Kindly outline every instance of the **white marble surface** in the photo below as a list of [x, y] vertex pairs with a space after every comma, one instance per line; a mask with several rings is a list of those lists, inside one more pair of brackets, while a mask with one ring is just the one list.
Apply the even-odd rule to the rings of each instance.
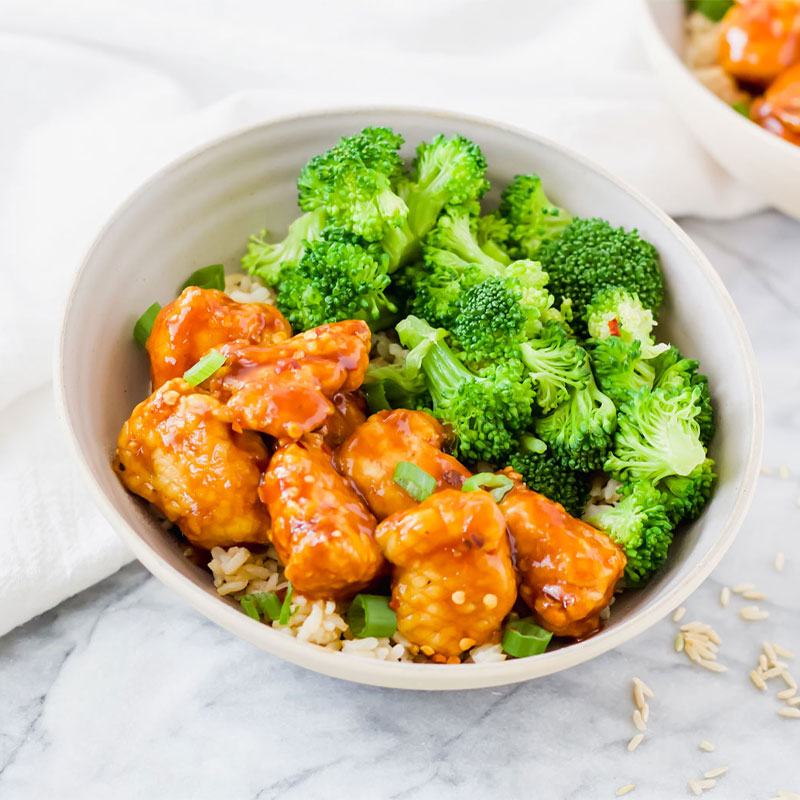
[[[776, 474], [762, 477], [753, 510], [733, 548], [709, 580], [689, 599], [687, 618], [711, 622], [724, 638], [719, 659], [730, 667], [725, 675], [706, 673], [672, 650], [676, 626], [668, 619], [616, 651], [567, 672], [518, 686], [459, 693], [410, 693], [352, 685], [303, 671], [249, 647], [195, 614], [137, 565], [128, 566], [111, 578], [0, 639], [0, 798], [235, 798], [305, 800], [320, 798], [473, 798], [613, 798], [617, 787], [636, 782], [632, 798], [672, 799], [691, 796], [686, 782], [719, 765], [731, 765], [711, 795], [718, 800], [765, 800], [783, 789], [800, 793], [800, 721], [778, 718], [777, 683], [766, 694], [755, 691], [747, 676], [766, 638], [800, 653], [800, 506], [800, 425], [798, 340], [800, 336], [800, 225], [772, 212], [724, 224], [684, 219], [684, 224], [717, 266], [744, 315], [760, 361], [767, 406], [766, 462]], [[750, 580], [768, 592], [769, 620], [749, 624], [738, 619], [736, 599], [724, 610], [718, 602], [720, 587]], [[639, 674], [656, 691], [645, 741], [633, 755], [625, 747], [633, 733], [630, 677]], [[779, 550], [787, 554], [784, 573], [775, 573], [772, 561]], [[717, 745], [714, 754], [698, 750], [701, 739]], [[788, 480], [777, 475], [782, 462], [791, 470]]]

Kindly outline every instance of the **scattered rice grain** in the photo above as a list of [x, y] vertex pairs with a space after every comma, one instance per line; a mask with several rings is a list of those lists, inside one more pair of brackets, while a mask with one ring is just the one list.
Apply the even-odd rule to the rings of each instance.
[[785, 555], [782, 551], [776, 554], [774, 562], [774, 569], [778, 572], [782, 572], [784, 568], [785, 564]]
[[763, 673], [769, 668], [768, 660], [766, 655], [762, 653], [759, 656], [759, 671]]
[[748, 591], [754, 590], [756, 588], [755, 584], [748, 582], [744, 582], [738, 584], [733, 587], [732, 592], [739, 594]]
[[783, 717], [790, 718], [800, 718], [800, 708], [789, 706], [785, 706], [778, 711], [778, 714]]
[[646, 724], [644, 720], [641, 712], [639, 709], [635, 709], [632, 716], [634, 724], [637, 729], [642, 732], [646, 731]]
[[781, 657], [790, 659], [794, 658], [794, 654], [790, 651], [776, 643], [773, 643], [773, 648], [776, 654]]
[[788, 671], [784, 669], [781, 675], [788, 688], [798, 689], [797, 683], [794, 677]]
[[673, 622], [678, 622], [685, 616], [686, 612], [686, 608], [682, 606], [676, 610], [673, 616]]
[[768, 597], [765, 593], [758, 591], [748, 591], [742, 593], [742, 598], [749, 600], [764, 600]]
[[698, 785], [701, 790], [711, 789], [716, 786], [717, 781], [713, 779], [706, 779], [698, 781]]
[[633, 682], [640, 687], [642, 692], [645, 697], [649, 698], [653, 698], [655, 695], [651, 688], [646, 684], [639, 677], [634, 677]]
[[761, 464], [763, 465], [760, 468], [760, 473], [763, 475], [771, 475], [773, 474], [773, 470], [769, 467], [765, 465]]
[[739, 614], [741, 618], [747, 621], [758, 621], [766, 619], [769, 617], [769, 612], [764, 610], [759, 609], [759, 606], [746, 606], [739, 610]]
[[637, 784], [630, 783], [623, 786], [618, 789], [615, 794], [619, 797], [620, 796], [626, 795], [634, 790]]
[[765, 680], [770, 680], [773, 678], [783, 675], [785, 669], [781, 667], [773, 667], [761, 673], [761, 677]]
[[778, 699], [783, 700], [788, 700], [795, 696], [797, 692], [797, 687], [790, 687], [777, 693]]
[[787, 704], [790, 706], [795, 706], [800, 705], [800, 696], [793, 696], [792, 698], [788, 699]]
[[726, 773], [729, 769], [728, 765], [715, 768], [704, 773], [704, 778], [711, 779], [719, 777]]
[[708, 752], [712, 752], [715, 750], [715, 746], [708, 741], [704, 740], [699, 744], [699, 748], [704, 751]]
[[649, 704], [645, 703], [643, 707], [641, 708], [642, 718], [646, 724], [649, 720]]
[[775, 665], [777, 661], [777, 655], [776, 651], [772, 645], [767, 641], [762, 642], [762, 646], [766, 659], [768, 659], [771, 666]]
[[684, 639], [683, 634], [679, 631], [676, 635], [674, 642], [674, 648], [677, 653], [683, 651], [685, 643]]
[[727, 607], [730, 597], [730, 588], [726, 586], [722, 588], [720, 595], [720, 602], [723, 607]]
[[784, 463], [782, 463], [779, 468], [779, 475], [781, 479], [788, 479], [790, 475], [789, 466]]
[[753, 669], [750, 673], [750, 678], [752, 682], [756, 687], [758, 689], [762, 691], [766, 690], [767, 686], [760, 673]]
[[641, 743], [643, 741], [644, 735], [643, 733], [639, 733], [632, 737], [627, 746], [627, 750], [632, 753]]
[[696, 796], [700, 796], [702, 794], [702, 790], [697, 782], [691, 779], [688, 784], [690, 789]]

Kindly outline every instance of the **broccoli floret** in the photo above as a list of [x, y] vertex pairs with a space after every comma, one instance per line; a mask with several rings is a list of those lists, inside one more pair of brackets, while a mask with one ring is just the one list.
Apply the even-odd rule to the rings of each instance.
[[669, 476], [659, 483], [659, 488], [663, 490], [667, 512], [674, 525], [682, 521], [696, 519], [710, 498], [716, 476], [714, 469], [714, 460], [707, 458], [687, 476]]
[[492, 258], [503, 263], [509, 264], [511, 260], [506, 250], [506, 246], [510, 232], [510, 224], [496, 212], [478, 218], [476, 222], [476, 230], [477, 240], [482, 250]]
[[687, 388], [677, 392], [660, 389], [639, 392], [621, 407], [613, 449], [604, 466], [605, 470], [624, 483], [637, 480], [644, 480], [655, 483], [672, 475], [687, 476], [706, 458], [697, 420], [700, 387]]
[[503, 364], [477, 373], [468, 370], [444, 340], [447, 331], [434, 329], [423, 320], [410, 316], [395, 326], [402, 344], [413, 351], [420, 346], [427, 346], [428, 350], [422, 359], [422, 366], [433, 403], [432, 413], [451, 427], [455, 435], [455, 454], [467, 460], [501, 463], [516, 446], [519, 435], [530, 423], [532, 394], [529, 383], [509, 374]]
[[522, 294], [517, 281], [499, 278], [488, 278], [465, 292], [458, 302], [458, 313], [451, 329], [452, 334], [468, 362], [482, 364], [500, 359], [518, 358], [517, 342], [527, 319], [520, 303]]
[[397, 311], [396, 305], [384, 294], [391, 281], [387, 273], [388, 259], [379, 244], [366, 242], [351, 234], [337, 229], [327, 228], [320, 238], [308, 247], [298, 263], [287, 265], [281, 272], [277, 305], [295, 330], [305, 330], [327, 323], [350, 319], [362, 319], [377, 327], [391, 322], [391, 314]]
[[242, 258], [242, 269], [261, 278], [269, 287], [279, 284], [282, 266], [298, 262], [308, 242], [312, 242], [319, 236], [325, 225], [327, 216], [323, 210], [317, 210], [303, 215], [294, 221], [289, 227], [286, 237], [281, 242], [270, 243], [265, 240], [268, 231], [262, 230], [259, 236], [250, 236], [248, 251]]
[[643, 358], [652, 358], [670, 347], [666, 344], [656, 344], [652, 332], [656, 323], [651, 310], [643, 306], [637, 294], [629, 292], [618, 287], [608, 287], [595, 293], [585, 311], [584, 320], [587, 326], [589, 336], [595, 339], [605, 339], [617, 336], [627, 343], [638, 341]]
[[375, 366], [370, 362], [361, 388], [366, 395], [370, 411], [374, 413], [383, 409], [401, 408], [412, 409], [430, 407], [431, 402], [422, 368], [422, 360], [434, 342], [435, 338], [428, 338], [407, 353], [402, 363], [382, 364]]
[[585, 385], [581, 388], [571, 388], [567, 399], [547, 415], [537, 420], [535, 424], [536, 434], [544, 440], [554, 455], [565, 465], [575, 470], [588, 471], [602, 468], [616, 427], [616, 410], [612, 401], [600, 391], [590, 373]]
[[587, 384], [591, 376], [586, 356], [586, 352], [575, 339], [568, 335], [562, 324], [554, 321], [547, 321], [538, 337], [524, 342], [520, 344], [521, 359], [528, 369], [536, 395], [536, 401], [543, 411], [547, 412], [564, 402], [568, 397], [570, 389], [583, 389]]
[[663, 280], [659, 264], [658, 252], [653, 245], [640, 238], [637, 232], [612, 227], [610, 223], [601, 219], [574, 219], [564, 230], [560, 237], [542, 247], [536, 254], [550, 278], [550, 289], [556, 297], [564, 296], [572, 300], [574, 313], [582, 334], [585, 330], [583, 316], [592, 297], [600, 288], [618, 287], [637, 294], [644, 306], [656, 316], [663, 297]]
[[521, 294], [520, 302], [525, 314], [525, 324], [523, 333], [526, 338], [537, 336], [545, 323], [549, 320], [561, 322], [567, 326], [572, 318], [571, 309], [569, 302], [562, 303], [559, 309], [554, 307], [554, 298], [547, 287], [549, 278], [538, 262], [527, 260], [518, 260], [509, 264], [505, 271], [506, 276], [517, 281]]
[[653, 387], [655, 372], [651, 362], [642, 357], [641, 344], [637, 339], [629, 342], [618, 336], [611, 336], [607, 338], [587, 340], [586, 345], [589, 352], [593, 370], [600, 388], [615, 404], [618, 408], [643, 388], [648, 390]]
[[513, 469], [521, 475], [527, 487], [562, 505], [569, 514], [578, 517], [582, 514], [590, 495], [590, 475], [586, 472], [576, 471], [565, 466], [548, 452], [542, 452], [546, 447], [543, 442], [531, 436], [524, 436], [519, 450], [511, 455], [509, 462]]
[[459, 134], [450, 138], [440, 135], [428, 143], [422, 142], [417, 149], [417, 156], [413, 164], [411, 179], [402, 181], [398, 189], [400, 195], [408, 206], [408, 224], [416, 237], [421, 240], [434, 226], [444, 207], [463, 206], [472, 209], [477, 209], [477, 202], [489, 187], [489, 183], [485, 176], [487, 165], [481, 149], [474, 143]]
[[667, 515], [661, 493], [647, 482], [638, 482], [624, 487], [625, 495], [617, 506], [598, 506], [590, 505], [584, 517], [585, 521], [605, 532], [622, 548], [626, 555], [625, 580], [627, 586], [636, 587], [645, 584], [666, 560], [669, 546], [672, 540], [672, 525]]
[[534, 259], [542, 245], [557, 238], [573, 219], [569, 213], [551, 203], [548, 199], [541, 184], [541, 180], [537, 175], [530, 174], [516, 176], [502, 194], [500, 213], [509, 223], [509, 253], [516, 258]]
[[486, 274], [503, 275], [505, 265], [509, 262], [507, 257], [501, 260], [492, 257], [482, 249], [477, 236], [477, 220], [462, 208], [455, 208], [440, 217], [434, 228], [427, 235], [423, 243], [424, 260], [431, 266], [436, 266], [442, 263], [452, 263], [454, 256], [465, 264], [472, 264], [480, 266]]
[[696, 419], [700, 427], [702, 443], [707, 447], [713, 438], [715, 427], [714, 415], [712, 406], [707, 377], [702, 374], [698, 374], [699, 362], [689, 359], [685, 359], [677, 348], [671, 347], [652, 361], [655, 371], [655, 385], [660, 388], [678, 391], [688, 386], [700, 388], [697, 402], [698, 406], [698, 413]]

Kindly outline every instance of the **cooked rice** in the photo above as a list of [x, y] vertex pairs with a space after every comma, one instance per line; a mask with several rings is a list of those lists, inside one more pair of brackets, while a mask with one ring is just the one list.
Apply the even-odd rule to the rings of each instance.
[[237, 302], [260, 302], [275, 305], [277, 297], [275, 290], [266, 286], [260, 278], [244, 273], [225, 274], [225, 292], [233, 300]]
[[685, 54], [685, 60], [688, 66], [693, 69], [712, 66], [718, 64], [718, 51], [721, 29], [721, 24], [711, 20], [699, 12], [693, 12], [686, 17], [685, 26], [686, 41]]
[[390, 365], [397, 365], [401, 366], [404, 364], [409, 351], [400, 344], [394, 331], [390, 332], [383, 331], [372, 334], [372, 346], [370, 358], [370, 363], [375, 366]]

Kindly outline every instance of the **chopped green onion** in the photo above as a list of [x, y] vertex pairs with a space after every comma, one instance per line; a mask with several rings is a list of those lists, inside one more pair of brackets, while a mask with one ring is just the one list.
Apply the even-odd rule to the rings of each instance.
[[151, 332], [156, 317], [161, 309], [161, 305], [155, 302], [141, 315], [134, 325], [133, 334], [134, 339], [140, 346], [144, 347]]
[[250, 617], [260, 622], [260, 617], [259, 612], [256, 606], [255, 595], [245, 595], [239, 599], [240, 604], [244, 612]]
[[214, 348], [207, 353], [195, 364], [184, 373], [183, 377], [185, 381], [194, 386], [198, 385], [213, 375], [225, 362], [225, 357]]
[[419, 502], [423, 501], [433, 493], [436, 488], [437, 483], [435, 478], [413, 463], [401, 461], [396, 466], [393, 476], [393, 481], [403, 488], [413, 498]]
[[466, 480], [462, 486], [462, 491], [468, 492], [481, 490], [485, 490], [489, 492], [495, 501], [499, 503], [508, 492], [513, 488], [514, 482], [506, 475], [484, 472], [475, 475]]
[[358, 594], [354, 598], [347, 612], [348, 623], [353, 634], [358, 638], [376, 637], [391, 637], [397, 630], [397, 619], [395, 611], [390, 607], [390, 597], [366, 594]]
[[716, 22], [720, 21], [734, 4], [733, 0], [692, 0], [689, 7], [697, 11], [710, 20]]
[[748, 118], [750, 117], [750, 104], [747, 102], [739, 102], [732, 104], [732, 108], [740, 114]]
[[225, 287], [224, 272], [224, 267], [220, 264], [215, 264], [197, 270], [191, 274], [183, 284], [179, 291], [182, 291], [190, 286], [194, 286], [205, 289], [215, 289], [223, 291]]
[[274, 592], [262, 592], [251, 595], [253, 598], [259, 611], [273, 621], [279, 619], [282, 606], [281, 601]]
[[530, 617], [511, 622], [507, 624], [502, 641], [502, 649], [511, 656], [518, 657], [524, 657], [541, 654], [545, 651], [552, 637], [552, 633], [539, 626]]
[[283, 602], [281, 606], [278, 620], [280, 625], [284, 626], [288, 624], [292, 615], [293, 611], [291, 607], [291, 601], [293, 594], [293, 587], [291, 583], [289, 583]]

